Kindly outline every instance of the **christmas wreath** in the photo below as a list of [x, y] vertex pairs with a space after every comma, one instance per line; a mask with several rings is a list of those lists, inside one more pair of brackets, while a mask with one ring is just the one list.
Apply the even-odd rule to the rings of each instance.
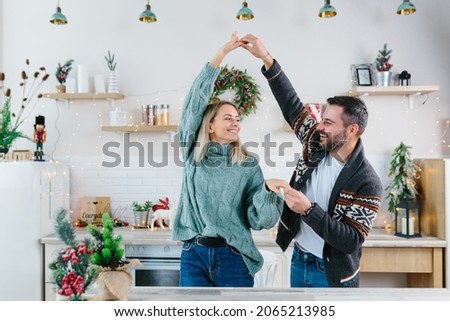
[[215, 102], [219, 100], [218, 96], [222, 94], [227, 90], [235, 90], [235, 95], [233, 102], [237, 108], [241, 117], [241, 119], [253, 112], [254, 114], [257, 107], [255, 102], [261, 101], [260, 94], [260, 89], [259, 85], [255, 83], [254, 79], [248, 74], [246, 70], [242, 71], [231, 66], [230, 70], [227, 66], [224, 66], [215, 82], [214, 92], [210, 102]]

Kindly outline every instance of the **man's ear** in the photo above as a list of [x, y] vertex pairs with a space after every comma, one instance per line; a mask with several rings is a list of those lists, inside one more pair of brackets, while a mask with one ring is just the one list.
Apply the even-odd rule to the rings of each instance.
[[359, 125], [355, 123], [356, 124], [351, 124], [350, 127], [350, 132], [353, 134], [357, 136], [359, 131]]

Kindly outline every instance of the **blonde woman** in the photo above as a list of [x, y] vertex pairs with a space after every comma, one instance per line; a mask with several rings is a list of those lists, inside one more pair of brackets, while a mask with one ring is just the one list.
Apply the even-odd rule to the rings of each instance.
[[273, 181], [266, 185], [262, 172], [255, 158], [251, 156], [242, 148], [239, 137], [241, 127], [239, 112], [231, 102], [223, 101], [212, 104], [208, 104], [214, 88], [214, 83], [220, 72], [220, 65], [223, 59], [228, 53], [242, 45], [234, 32], [229, 41], [221, 47], [211, 61], [205, 65], [195, 80], [186, 97], [179, 129], [179, 136], [181, 153], [185, 161], [182, 188], [173, 227], [173, 239], [183, 241], [183, 249], [181, 257], [180, 286], [252, 287], [254, 283], [254, 275], [263, 266], [263, 258], [252, 239], [251, 230], [269, 229], [277, 223], [281, 212], [283, 201], [277, 194], [278, 190]]

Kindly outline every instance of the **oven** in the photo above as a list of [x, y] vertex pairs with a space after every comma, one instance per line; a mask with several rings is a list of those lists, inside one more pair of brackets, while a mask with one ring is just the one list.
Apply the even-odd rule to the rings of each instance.
[[137, 259], [141, 262], [142, 266], [133, 267], [129, 270], [132, 276], [132, 286], [159, 286], [170, 287], [179, 285], [180, 259], [182, 248], [181, 244], [177, 245], [158, 245], [141, 244], [137, 245], [125, 245], [125, 256], [127, 260], [133, 259]]

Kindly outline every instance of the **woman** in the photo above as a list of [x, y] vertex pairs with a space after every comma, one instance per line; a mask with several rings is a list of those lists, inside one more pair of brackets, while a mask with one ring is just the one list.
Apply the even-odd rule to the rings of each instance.
[[254, 283], [254, 275], [263, 266], [263, 259], [252, 238], [251, 230], [269, 229], [276, 224], [280, 215], [283, 201], [276, 193], [277, 189], [272, 182], [266, 187], [262, 173], [256, 159], [247, 154], [239, 141], [240, 119], [238, 111], [232, 103], [224, 101], [212, 104], [208, 104], [214, 89], [214, 83], [220, 72], [220, 63], [229, 52], [241, 46], [236, 33], [233, 33], [230, 40], [220, 48], [211, 61], [204, 66], [187, 95], [179, 128], [179, 137], [182, 155], [185, 161], [182, 189], [173, 228], [173, 239], [183, 241], [183, 249], [181, 257], [180, 286], [252, 287]]

